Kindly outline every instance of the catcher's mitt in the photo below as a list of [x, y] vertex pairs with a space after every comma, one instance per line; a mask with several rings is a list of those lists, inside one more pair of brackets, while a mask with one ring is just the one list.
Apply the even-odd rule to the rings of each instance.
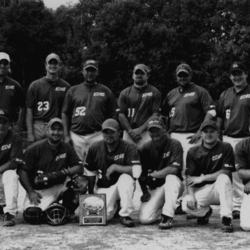
[[43, 221], [44, 216], [42, 215], [44, 215], [42, 209], [39, 207], [29, 207], [24, 211], [23, 216], [25, 221], [31, 224], [41, 224]]

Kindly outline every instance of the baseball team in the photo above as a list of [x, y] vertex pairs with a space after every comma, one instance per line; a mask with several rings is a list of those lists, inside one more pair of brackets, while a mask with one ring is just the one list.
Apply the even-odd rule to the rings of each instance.
[[[174, 224], [174, 219], [177, 209], [196, 218], [198, 225], [206, 225], [213, 211], [211, 206], [220, 204], [221, 229], [225, 232], [234, 232], [232, 219], [240, 219], [240, 224], [243, 230], [250, 230], [250, 161], [250, 87], [247, 82], [248, 71], [242, 62], [234, 62], [230, 69], [230, 76], [233, 86], [222, 93], [217, 106], [206, 89], [192, 82], [193, 71], [189, 65], [185, 63], [178, 65], [175, 72], [178, 85], [163, 98], [159, 90], [148, 83], [150, 68], [143, 64], [137, 64], [132, 71], [133, 84], [122, 91], [117, 101], [109, 88], [97, 82], [99, 71], [98, 62], [92, 59], [84, 62], [82, 71], [84, 78], [84, 82], [72, 87], [59, 76], [62, 63], [59, 56], [54, 53], [48, 55], [45, 61], [46, 75], [30, 84], [26, 96], [20, 84], [9, 77], [11, 59], [8, 54], [0, 51], [0, 175], [5, 197], [3, 226], [14, 226], [18, 207], [19, 181], [26, 191], [23, 207], [25, 220], [29, 223], [38, 224], [43, 222], [43, 214], [58, 207], [67, 211], [70, 219], [78, 218], [79, 194], [106, 194], [107, 220], [119, 215], [121, 224], [126, 227], [132, 227], [136, 225], [130, 214], [134, 211], [133, 198], [136, 184], [140, 185], [142, 192], [139, 219], [140, 224], [150, 224], [159, 221], [159, 229], [170, 229]], [[28, 148], [23, 147], [21, 137], [19, 133], [26, 118]], [[57, 223], [52, 220], [48, 224]]]

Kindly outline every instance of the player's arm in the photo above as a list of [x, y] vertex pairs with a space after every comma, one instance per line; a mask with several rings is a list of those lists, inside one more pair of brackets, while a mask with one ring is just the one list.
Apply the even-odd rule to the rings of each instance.
[[16, 126], [14, 128], [15, 131], [19, 132], [22, 128], [24, 123], [25, 117], [25, 107], [21, 108], [20, 109], [18, 119]]
[[26, 120], [27, 128], [27, 140], [30, 142], [34, 142], [35, 138], [34, 135], [33, 120], [33, 112], [31, 108], [27, 108]]
[[[187, 185], [186, 187], [188, 195], [187, 207], [192, 210], [198, 209], [197, 208], [197, 201], [195, 197], [194, 190], [194, 188], [190, 186]], [[186, 176], [187, 179], [190, 176]]]
[[62, 120], [64, 128], [64, 140], [67, 144], [68, 143], [71, 141], [69, 129], [69, 123], [70, 125], [69, 116], [67, 114], [63, 113], [62, 114]]
[[127, 174], [131, 176], [133, 176], [132, 173], [132, 166], [126, 165], [128, 166], [124, 166], [117, 164], [112, 164], [112, 165], [108, 167], [106, 174], [107, 179], [110, 179], [110, 175], [115, 172], [122, 174]]
[[153, 172], [149, 174], [152, 178], [164, 178], [168, 175], [177, 175], [179, 170], [177, 170], [179, 169], [173, 166], [168, 166], [158, 171]]

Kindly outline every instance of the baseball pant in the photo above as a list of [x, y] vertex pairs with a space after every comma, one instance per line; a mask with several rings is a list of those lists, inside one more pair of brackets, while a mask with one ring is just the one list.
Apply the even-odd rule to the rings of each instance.
[[91, 144], [95, 142], [103, 139], [103, 137], [101, 131], [99, 131], [89, 135], [84, 135], [86, 136], [79, 135], [71, 131], [70, 134], [71, 139], [73, 143], [73, 146], [80, 159], [83, 161], [85, 161], [87, 154], [89, 148]]
[[47, 123], [46, 123], [42, 121], [37, 121], [35, 120], [33, 125], [35, 140], [38, 141], [46, 138], [46, 135]]
[[[241, 211], [240, 210], [243, 198], [243, 194], [244, 186], [241, 179], [239, 177], [237, 172], [233, 172], [232, 174], [233, 178], [233, 210]], [[238, 142], [244, 139], [245, 138], [234, 138], [227, 136], [223, 136], [223, 141], [226, 142], [230, 143], [232, 146], [234, 151], [235, 151], [235, 147]]]
[[1, 187], [3, 190], [5, 201], [6, 206], [4, 208], [4, 213], [8, 213], [7, 212], [13, 215], [16, 215], [18, 210], [18, 189], [19, 191], [18, 180], [19, 178], [17, 174], [16, 175], [16, 170], [8, 170], [4, 172], [1, 177]]
[[108, 220], [112, 219], [117, 209], [117, 200], [120, 200], [120, 204], [121, 208], [119, 212], [120, 217], [130, 216], [134, 209], [133, 204], [133, 198], [135, 187], [135, 182], [133, 178], [130, 175], [126, 174], [122, 174], [119, 178], [116, 184], [115, 184], [108, 188], [98, 188], [96, 189], [96, 193], [101, 194], [106, 194], [107, 217], [107, 221]]
[[250, 207], [250, 195], [248, 195], [244, 193], [243, 198], [243, 199], [240, 212], [240, 225], [242, 229], [246, 231], [250, 231], [250, 211], [249, 213]]
[[221, 217], [225, 217], [232, 218], [232, 211], [233, 207], [232, 203], [232, 184], [230, 179], [226, 174], [222, 174], [218, 176], [216, 181], [212, 184], [208, 184], [200, 188], [195, 188], [194, 191], [195, 198], [197, 202], [197, 209], [192, 210], [187, 207], [187, 203], [191, 197], [187, 194], [183, 199], [182, 204], [182, 208], [186, 213], [191, 214], [197, 217], [203, 217], [209, 210], [209, 205], [220, 205], [220, 213]]
[[148, 189], [151, 196], [150, 201], [141, 203], [141, 205], [139, 211], [139, 219], [142, 224], [148, 224], [152, 223], [158, 219], [159, 219], [160, 215], [163, 214], [170, 217], [174, 217], [175, 211], [175, 210], [177, 206], [176, 202], [178, 197], [182, 194], [183, 190], [184, 189], [183, 184], [179, 178], [177, 176], [173, 175], [167, 175], [166, 177], [165, 184], [153, 190]]
[[39, 190], [35, 190], [35, 192], [39, 193], [43, 196], [39, 205], [32, 204], [30, 200], [28, 194], [26, 194], [26, 196], [24, 200], [24, 209], [28, 208], [29, 207], [40, 207], [43, 211], [47, 209], [52, 203], [58, 201], [59, 198], [67, 188], [66, 185], [67, 180], [64, 184], [59, 184], [54, 186], [47, 189]]
[[146, 131], [141, 134], [142, 139], [136, 143], [132, 140], [127, 131], [124, 130], [123, 135], [123, 140], [130, 142], [134, 144], [138, 147], [142, 145], [146, 142], [150, 140], [151, 140], [151, 138], [148, 132]]

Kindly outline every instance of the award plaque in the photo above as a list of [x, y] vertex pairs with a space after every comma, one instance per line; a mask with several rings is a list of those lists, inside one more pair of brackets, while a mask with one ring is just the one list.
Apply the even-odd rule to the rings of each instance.
[[80, 208], [79, 215], [79, 224], [82, 225], [106, 225], [106, 220], [107, 216], [106, 211], [106, 195], [104, 194], [87, 194], [83, 195], [79, 195], [79, 207]]

